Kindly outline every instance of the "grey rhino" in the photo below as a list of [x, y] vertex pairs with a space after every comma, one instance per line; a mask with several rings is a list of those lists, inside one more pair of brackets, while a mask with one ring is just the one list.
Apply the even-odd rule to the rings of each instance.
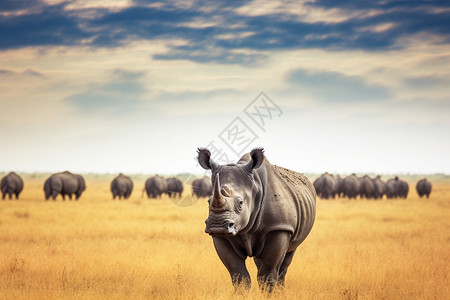
[[326, 172], [316, 179], [313, 184], [316, 190], [317, 195], [323, 199], [327, 199], [334, 198], [334, 197], [337, 192], [338, 187], [337, 185], [337, 181], [333, 176]]
[[352, 198], [356, 198], [360, 193], [360, 181], [358, 177], [354, 174], [352, 174], [344, 178], [343, 183], [343, 190], [344, 196], [346, 196], [351, 199]]
[[396, 179], [392, 179], [392, 178], [388, 180], [385, 187], [385, 192], [386, 196], [388, 199], [392, 199], [397, 197], [396, 184]]
[[315, 220], [316, 202], [316, 192], [310, 181], [302, 174], [280, 167], [271, 164], [264, 156], [262, 148], [256, 149], [246, 154], [235, 164], [220, 165], [212, 160], [210, 150], [198, 148], [198, 160], [201, 166], [212, 171], [213, 194], [209, 200], [209, 215], [206, 221], [205, 233], [211, 234], [215, 248], [220, 259], [228, 270], [235, 288], [240, 284], [250, 288], [251, 280], [245, 265], [246, 257], [253, 257], [258, 270], [257, 275], [260, 288], [272, 291], [275, 284], [284, 285], [286, 273], [297, 248], [304, 240], [312, 229]]
[[377, 177], [372, 180], [374, 185], [374, 195], [373, 193], [374, 199], [382, 199], [384, 194], [385, 194], [386, 188], [386, 183], [382, 180], [380, 175], [377, 176]]
[[75, 200], [78, 200], [81, 195], [86, 188], [84, 179], [81, 175], [72, 173], [67, 171], [63, 171], [65, 172], [56, 173], [52, 175], [45, 181], [44, 185], [45, 199], [48, 200], [51, 196], [54, 201], [59, 193], [65, 201], [65, 196], [68, 195], [70, 200], [72, 200], [72, 194], [76, 195], [75, 196]]
[[371, 199], [374, 198], [375, 187], [373, 181], [368, 175], [364, 175], [361, 179], [360, 177], [360, 194], [361, 198]]
[[431, 192], [432, 186], [432, 184], [425, 178], [420, 180], [419, 180], [416, 185], [416, 190], [420, 198], [421, 197], [426, 196], [428, 199]]
[[160, 198], [167, 190], [167, 183], [165, 178], [161, 176], [157, 175], [156, 175], [152, 177], [151, 177], [146, 180], [145, 185], [143, 192], [146, 191], [148, 198]]
[[18, 200], [19, 196], [23, 189], [24, 185], [22, 178], [14, 172], [10, 172], [10, 173], [3, 177], [1, 181], [1, 185], [2, 199], [3, 199], [3, 201], [8, 193], [9, 199], [12, 199], [12, 195], [15, 195], [16, 200]]
[[124, 199], [128, 199], [130, 196], [132, 192], [133, 188], [133, 182], [130, 177], [124, 175], [124, 174], [120, 173], [119, 175], [112, 180], [110, 188], [114, 199], [117, 197], [120, 199], [123, 197]]
[[343, 191], [343, 177], [342, 179], [340, 175], [338, 175], [336, 176], [337, 188], [336, 193], [338, 197], [342, 197], [344, 192]]
[[167, 185], [167, 189], [166, 193], [167, 193], [169, 197], [177, 197], [175, 196], [181, 197], [183, 190], [183, 186], [182, 182], [178, 179], [174, 177], [172, 177], [166, 179]]
[[398, 180], [397, 185], [397, 189], [396, 189], [398, 197], [405, 198], [406, 200], [409, 190], [409, 186], [407, 182], [403, 180], [399, 179]]
[[409, 190], [409, 186], [407, 182], [403, 180], [399, 179], [399, 177], [395, 175], [395, 178], [391, 179], [390, 178], [386, 184], [386, 194], [387, 198], [391, 199], [394, 198], [407, 198], [407, 197]]
[[211, 180], [209, 177], [205, 176], [203, 178], [197, 179], [193, 181], [192, 186], [192, 194], [193, 198], [195, 196], [199, 198], [206, 197], [210, 197], [212, 193], [212, 187]]

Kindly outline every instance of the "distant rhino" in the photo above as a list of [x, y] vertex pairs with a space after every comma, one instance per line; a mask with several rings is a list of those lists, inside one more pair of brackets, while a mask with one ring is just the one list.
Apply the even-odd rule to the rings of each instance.
[[355, 200], [360, 193], [360, 181], [358, 177], [354, 174], [352, 174], [344, 178], [343, 183], [343, 195], [351, 199], [354, 198]]
[[182, 182], [178, 179], [174, 177], [171, 178], [167, 178], [166, 180], [167, 184], [167, 189], [166, 193], [167, 193], [169, 197], [181, 197], [184, 188]]
[[124, 174], [120, 173], [119, 175], [112, 180], [110, 188], [114, 199], [117, 197], [120, 199], [123, 197], [124, 199], [128, 199], [130, 196], [132, 192], [133, 188], [133, 182], [130, 177], [124, 175]]
[[336, 194], [338, 197], [342, 197], [344, 192], [343, 189], [343, 178], [339, 175], [338, 175], [334, 178], [336, 178], [337, 186]]
[[219, 165], [212, 160], [210, 151], [206, 149], [198, 149], [198, 160], [201, 167], [212, 170], [213, 193], [209, 201], [209, 215], [206, 221], [205, 232], [212, 236], [215, 248], [220, 259], [228, 270], [235, 288], [241, 283], [250, 288], [251, 280], [245, 264], [246, 257], [253, 257], [258, 270], [257, 276], [260, 287], [270, 292], [276, 284], [284, 285], [286, 273], [297, 248], [308, 235], [314, 224], [316, 208], [316, 192], [314, 187], [308, 179], [302, 174], [280, 167], [271, 164], [264, 156], [262, 147], [247, 153], [235, 164]]
[[192, 194], [193, 198], [195, 196], [199, 198], [206, 197], [210, 197], [212, 193], [212, 187], [211, 180], [209, 177], [205, 176], [203, 178], [194, 180], [192, 184]]
[[64, 201], [67, 194], [72, 201], [72, 195], [75, 194], [75, 200], [78, 200], [81, 195], [86, 188], [85, 179], [80, 175], [71, 173], [71, 172], [66, 171], [64, 172], [56, 173], [52, 175], [45, 181], [44, 185], [45, 199], [48, 200], [51, 196], [54, 201], [60, 193]]
[[148, 199], [149, 198], [160, 198], [163, 194], [167, 192], [167, 183], [165, 178], [161, 176], [157, 175], [151, 177], [146, 180], [144, 190], [146, 191]]
[[395, 175], [395, 178], [392, 178], [387, 181], [386, 186], [386, 195], [388, 199], [399, 198], [405, 198], [406, 200], [409, 190], [409, 186], [407, 182], [403, 180], [399, 179], [399, 177]]
[[373, 179], [374, 189], [374, 194], [373, 192], [374, 199], [382, 199], [384, 194], [385, 194], [386, 188], [386, 183], [380, 178], [382, 177], [378, 175], [377, 177]]
[[392, 199], [397, 197], [397, 185], [396, 180], [391, 178], [386, 182], [385, 191], [386, 196], [388, 199]]
[[336, 193], [337, 193], [338, 187], [338, 182], [333, 176], [326, 172], [316, 179], [313, 184], [316, 190], [317, 195], [321, 198], [323, 199], [327, 199], [334, 198]]
[[373, 181], [368, 175], [364, 175], [361, 179], [360, 177], [360, 197], [363, 198], [370, 199], [374, 198], [375, 187]]
[[420, 180], [419, 180], [416, 185], [416, 190], [420, 198], [421, 197], [426, 196], [428, 199], [432, 189], [432, 184], [425, 178]]
[[22, 178], [14, 172], [11, 172], [5, 176], [1, 179], [1, 185], [2, 199], [4, 200], [7, 194], [9, 197], [10, 200], [14, 194], [17, 201], [19, 198], [19, 196], [23, 189], [24, 185]]
[[409, 186], [407, 182], [403, 180], [399, 179], [397, 185], [397, 193], [398, 197], [404, 198], [406, 199], [409, 192]]

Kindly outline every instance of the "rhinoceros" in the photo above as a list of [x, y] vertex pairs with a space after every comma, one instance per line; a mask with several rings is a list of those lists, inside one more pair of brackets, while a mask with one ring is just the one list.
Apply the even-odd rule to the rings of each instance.
[[211, 180], [209, 177], [205, 176], [203, 178], [197, 179], [193, 181], [192, 186], [192, 197], [196, 196], [196, 197], [200, 198], [205, 197], [209, 197], [212, 193], [212, 187]]
[[360, 197], [363, 198], [369, 199], [374, 198], [375, 190], [375, 186], [373, 181], [368, 175], [364, 175], [361, 179], [360, 177]]
[[354, 174], [354, 173], [344, 178], [343, 183], [343, 189], [344, 195], [351, 199], [353, 198], [356, 199], [360, 192], [360, 182], [358, 177]]
[[132, 192], [133, 188], [133, 182], [130, 177], [127, 176], [121, 173], [119, 175], [112, 180], [110, 188], [114, 200], [117, 196], [120, 200], [123, 196], [124, 199], [128, 199], [130, 196]]
[[399, 179], [398, 178], [397, 189], [397, 193], [398, 197], [405, 198], [406, 200], [409, 190], [409, 185], [406, 181]]
[[377, 176], [377, 177], [373, 179], [374, 189], [374, 198], [377, 199], [382, 199], [384, 194], [385, 194], [386, 188], [386, 183], [383, 181], [382, 180], [380, 175]]
[[75, 200], [78, 200], [81, 195], [86, 188], [85, 180], [82, 176], [78, 174], [74, 174], [68, 171], [63, 171], [65, 172], [56, 173], [52, 175], [45, 181], [44, 185], [45, 199], [48, 200], [51, 196], [53, 200], [56, 200], [57, 195], [61, 194], [64, 201], [67, 194], [72, 201], [72, 194], [75, 194]]
[[245, 155], [235, 164], [220, 165], [212, 160], [210, 151], [203, 148], [198, 148], [198, 163], [204, 168], [212, 171], [213, 194], [209, 199], [209, 214], [206, 220], [205, 232], [211, 236], [217, 253], [222, 262], [228, 270], [235, 288], [241, 285], [248, 288], [251, 284], [250, 276], [245, 265], [246, 257], [253, 257], [258, 270], [257, 277], [260, 288], [271, 291], [276, 284], [284, 285], [286, 273], [298, 246], [303, 242], [310, 232], [314, 224], [316, 208], [316, 191], [310, 181], [302, 174], [271, 164], [264, 156], [262, 148], [255, 149]]
[[166, 179], [167, 185], [167, 192], [166, 190], [167, 195], [171, 198], [173, 197], [176, 198], [177, 196], [181, 198], [182, 194], [184, 189], [183, 184], [179, 179], [175, 177], [171, 177]]
[[17, 201], [19, 198], [19, 196], [23, 189], [24, 185], [22, 178], [14, 172], [11, 172], [4, 177], [3, 177], [1, 181], [1, 185], [2, 199], [4, 200], [7, 194], [9, 197], [10, 200], [14, 194]]
[[397, 198], [405, 198], [406, 200], [409, 190], [409, 186], [407, 182], [403, 180], [399, 179], [399, 177], [395, 175], [395, 178], [392, 178], [387, 181], [386, 186], [386, 194], [388, 199]]
[[398, 176], [397, 179], [390, 179], [386, 182], [385, 191], [385, 192], [387, 199], [392, 199], [397, 197], [396, 184], [397, 184]]
[[431, 192], [432, 187], [431, 182], [430, 182], [425, 178], [420, 180], [419, 180], [416, 185], [416, 190], [420, 198], [426, 195], [426, 196], [428, 199]]
[[336, 193], [338, 197], [343, 197], [344, 192], [343, 189], [343, 177], [342, 179], [340, 175], [337, 175], [336, 178], [337, 185], [337, 189]]
[[142, 196], [145, 191], [147, 194], [148, 198], [160, 198], [166, 191], [167, 193], [167, 183], [165, 178], [161, 176], [157, 175], [151, 177], [146, 180], [144, 188], [142, 192]]
[[321, 198], [323, 199], [327, 199], [334, 198], [337, 193], [338, 189], [338, 183], [334, 176], [326, 172], [316, 179], [313, 184], [316, 190], [317, 195]]

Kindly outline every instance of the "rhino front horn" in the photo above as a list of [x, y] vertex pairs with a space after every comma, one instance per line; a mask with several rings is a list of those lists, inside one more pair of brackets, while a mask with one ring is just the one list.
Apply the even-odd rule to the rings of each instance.
[[222, 195], [220, 191], [220, 187], [219, 174], [217, 174], [214, 186], [213, 197], [211, 206], [216, 209], [220, 209], [224, 207], [226, 203], [226, 202]]

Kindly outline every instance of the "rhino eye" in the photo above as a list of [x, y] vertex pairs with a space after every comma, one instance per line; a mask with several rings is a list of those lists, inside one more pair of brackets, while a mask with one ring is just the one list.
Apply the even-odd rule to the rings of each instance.
[[236, 213], [240, 214], [241, 213], [243, 209], [243, 205], [244, 201], [242, 197], [241, 198], [240, 196], [236, 198], [235, 203], [236, 203], [235, 205], [235, 209]]

